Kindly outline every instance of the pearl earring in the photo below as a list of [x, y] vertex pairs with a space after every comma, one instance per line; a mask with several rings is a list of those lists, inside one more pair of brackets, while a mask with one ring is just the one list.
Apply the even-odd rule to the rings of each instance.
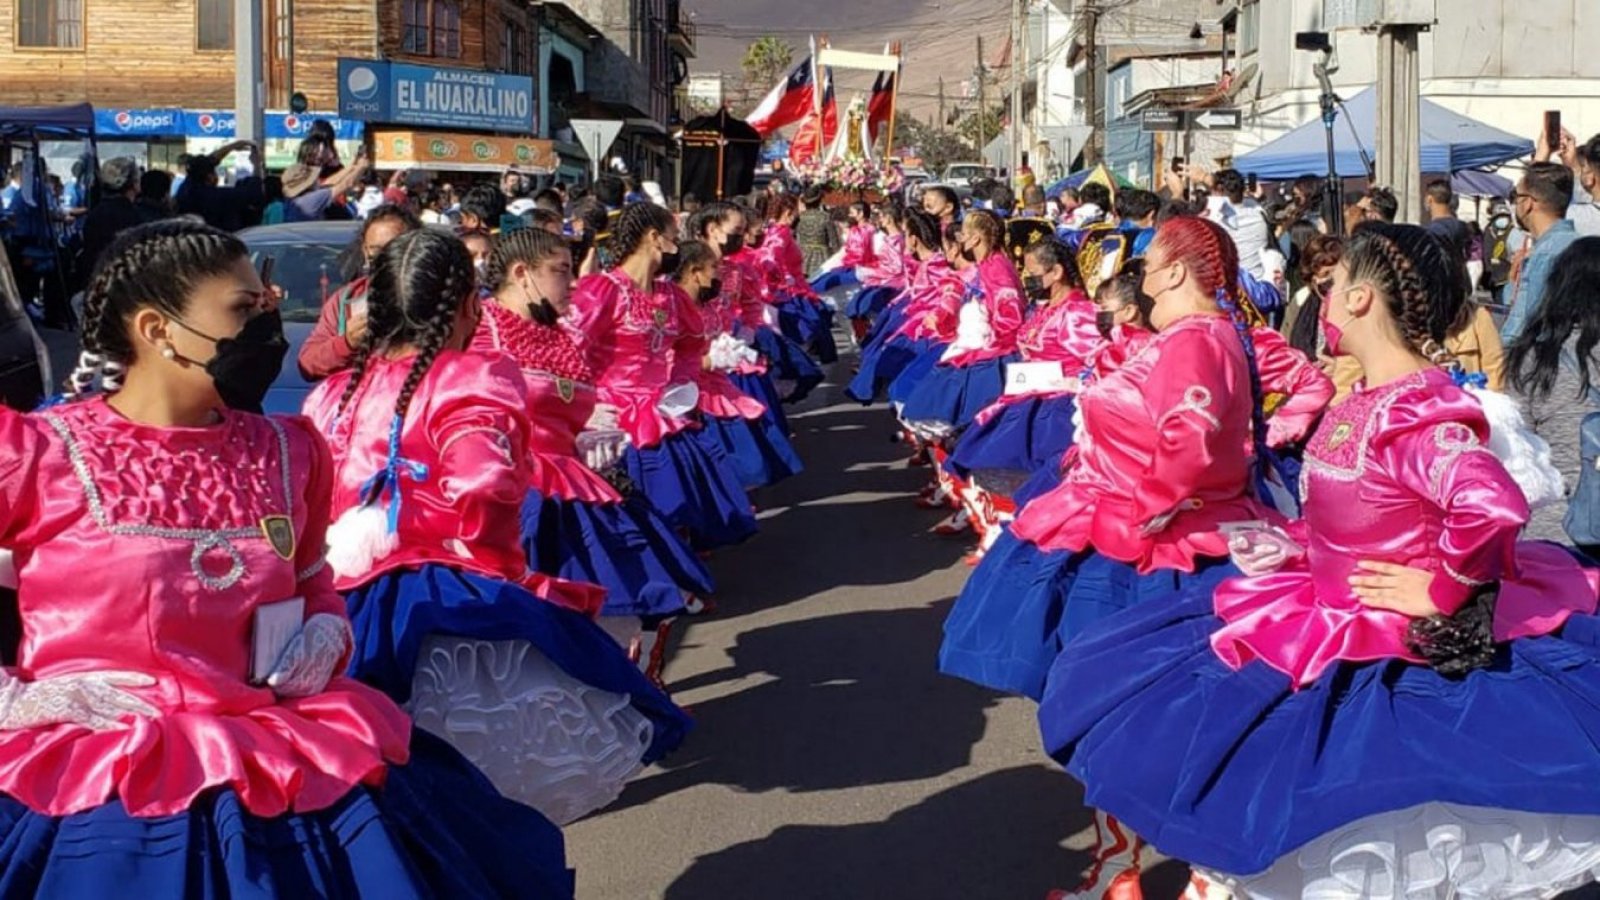
[[162, 347], [161, 354], [166, 360], [174, 360], [177, 354], [174, 348], [170, 346]]

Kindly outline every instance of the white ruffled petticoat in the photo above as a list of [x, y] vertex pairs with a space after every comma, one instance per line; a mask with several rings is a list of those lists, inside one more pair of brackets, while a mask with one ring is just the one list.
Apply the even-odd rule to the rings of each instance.
[[1271, 900], [1515, 900], [1552, 898], [1600, 878], [1600, 817], [1551, 815], [1439, 804], [1428, 805], [1369, 817], [1321, 838], [1282, 859], [1266, 872], [1246, 879], [1215, 878], [1219, 885], [1230, 887], [1235, 897]]
[[435, 635], [426, 637], [418, 657], [408, 709], [417, 726], [443, 738], [481, 769], [503, 795], [533, 807], [558, 824], [565, 825], [613, 802], [640, 768], [653, 736], [653, 724], [632, 706], [629, 696], [601, 690], [573, 679], [528, 642], [519, 640], [487, 641]]

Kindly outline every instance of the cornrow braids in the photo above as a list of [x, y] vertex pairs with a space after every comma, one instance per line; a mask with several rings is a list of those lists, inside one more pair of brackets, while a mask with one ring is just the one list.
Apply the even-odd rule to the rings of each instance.
[[495, 240], [486, 278], [486, 286], [495, 293], [506, 287], [510, 269], [514, 263], [520, 262], [533, 269], [563, 251], [570, 251], [570, 246], [565, 237], [540, 229], [522, 229], [510, 232], [503, 232]]
[[1452, 272], [1449, 255], [1433, 236], [1416, 226], [1369, 223], [1358, 228], [1350, 243], [1346, 259], [1353, 282], [1367, 281], [1373, 284], [1385, 300], [1405, 339], [1415, 352], [1437, 365], [1450, 365], [1454, 360], [1443, 343], [1465, 300], [1464, 291]]
[[1055, 238], [1045, 238], [1036, 241], [1025, 250], [1026, 255], [1031, 256], [1047, 270], [1058, 267], [1062, 268], [1065, 283], [1071, 288], [1081, 290], [1084, 286], [1077, 263], [1076, 255], [1065, 243]]
[[979, 209], [969, 211], [964, 221], [971, 224], [976, 231], [983, 237], [992, 251], [997, 252], [1004, 252], [1005, 245], [1004, 238], [1004, 227], [999, 217], [991, 211]]
[[176, 319], [186, 311], [191, 291], [202, 280], [227, 273], [249, 251], [239, 239], [194, 217], [181, 217], [134, 227], [122, 233], [100, 259], [85, 295], [81, 341], [84, 349], [66, 387], [73, 396], [82, 396], [99, 379], [104, 390], [113, 392], [121, 388], [121, 379], [136, 355], [124, 323], [140, 308], [152, 307]]
[[723, 201], [713, 201], [702, 206], [688, 221], [687, 229], [693, 237], [703, 240], [707, 239], [710, 225], [725, 223], [733, 214], [742, 212], [741, 208], [734, 203]]
[[675, 219], [669, 210], [651, 203], [636, 203], [623, 208], [611, 232], [610, 249], [613, 262], [618, 264], [635, 254], [651, 230], [666, 234], [675, 226]]

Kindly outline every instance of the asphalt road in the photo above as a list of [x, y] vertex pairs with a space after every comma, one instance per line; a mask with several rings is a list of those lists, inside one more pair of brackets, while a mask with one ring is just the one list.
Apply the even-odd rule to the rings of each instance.
[[[615, 806], [567, 829], [570, 862], [577, 868], [581, 900], [806, 900], [872, 898], [1039, 900], [1050, 888], [1076, 884], [1094, 833], [1074, 783], [1041, 752], [1031, 703], [1000, 697], [934, 671], [941, 624], [966, 575], [962, 542], [926, 534], [940, 514], [917, 509], [910, 499], [927, 477], [926, 470], [906, 468], [904, 448], [888, 442], [891, 418], [884, 406], [864, 409], [841, 396], [849, 365], [841, 363], [832, 380], [791, 414], [806, 472], [757, 496], [764, 528], [758, 537], [713, 559], [721, 611], [687, 626], [666, 673], [676, 699], [692, 708], [697, 727], [681, 751], [637, 780]], [[1149, 875], [1154, 897], [1175, 897], [1185, 876], [1170, 864]]]

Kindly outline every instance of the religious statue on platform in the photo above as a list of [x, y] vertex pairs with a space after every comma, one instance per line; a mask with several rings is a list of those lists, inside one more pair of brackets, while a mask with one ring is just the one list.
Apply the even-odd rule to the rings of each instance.
[[848, 161], [863, 160], [871, 162], [873, 158], [873, 150], [865, 101], [858, 95], [849, 105], [846, 111], [844, 125], [839, 131], [829, 152], [828, 159], [842, 159]]

